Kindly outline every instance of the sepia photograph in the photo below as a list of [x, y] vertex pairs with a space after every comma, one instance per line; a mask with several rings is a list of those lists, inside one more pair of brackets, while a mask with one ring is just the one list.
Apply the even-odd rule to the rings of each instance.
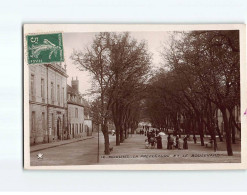
[[242, 75], [246, 75], [245, 24], [226, 25], [125, 25], [41, 24], [26, 24], [23, 26], [24, 72], [24, 169], [69, 169], [110, 170], [171, 170], [246, 169], [246, 133], [242, 131], [244, 120], [246, 125], [246, 104], [243, 100], [247, 94], [242, 86], [246, 80]]

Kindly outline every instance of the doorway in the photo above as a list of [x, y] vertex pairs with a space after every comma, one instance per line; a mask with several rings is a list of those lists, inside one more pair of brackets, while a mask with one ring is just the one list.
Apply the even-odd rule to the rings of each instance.
[[57, 138], [60, 139], [61, 139], [60, 132], [61, 124], [61, 120], [59, 117], [57, 120]]

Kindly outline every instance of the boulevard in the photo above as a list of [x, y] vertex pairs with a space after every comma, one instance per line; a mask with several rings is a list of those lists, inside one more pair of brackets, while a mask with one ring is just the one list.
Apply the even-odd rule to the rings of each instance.
[[[84, 165], [107, 164], [145, 164], [149, 163], [153, 164], [186, 163], [239, 163], [241, 159], [240, 156], [240, 141], [233, 145], [234, 156], [227, 156], [225, 149], [225, 142], [218, 142], [218, 149], [215, 153], [212, 148], [206, 148], [205, 146], [201, 146], [199, 142], [196, 145], [192, 140], [188, 141], [189, 149], [187, 150], [176, 150], [178, 149], [168, 150], [163, 144], [163, 149], [145, 149], [145, 143], [144, 145], [145, 136], [138, 134], [129, 135], [129, 138], [124, 141], [120, 146], [115, 146], [115, 136], [109, 135], [111, 148], [113, 146], [113, 151], [108, 155], [104, 155], [104, 139], [101, 133], [99, 139], [100, 137], [99, 163], [97, 163], [97, 159], [98, 151], [97, 153], [98, 142], [97, 133], [93, 133], [93, 138], [51, 148], [46, 149], [39, 151], [31, 152], [31, 165], [34, 166], [68, 165]], [[37, 156], [38, 153], [43, 153], [43, 158], [38, 160]]]

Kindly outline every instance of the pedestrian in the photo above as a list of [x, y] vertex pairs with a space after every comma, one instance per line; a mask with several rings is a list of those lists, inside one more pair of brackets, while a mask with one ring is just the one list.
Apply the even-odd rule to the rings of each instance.
[[147, 134], [148, 142], [150, 143], [151, 134], [148, 130]]
[[167, 141], [167, 148], [169, 151], [170, 147], [170, 134], [168, 134]]
[[162, 149], [162, 138], [159, 134], [156, 138], [157, 142], [157, 149]]
[[188, 149], [188, 143], [187, 142], [188, 136], [185, 136], [183, 140], [184, 141], [183, 144], [183, 149]]
[[151, 136], [149, 143], [150, 143], [151, 147], [151, 149], [155, 148], [155, 137]]
[[170, 142], [170, 148], [173, 149], [173, 148], [176, 144], [176, 142], [173, 135], [172, 134], [170, 140], [171, 144]]
[[174, 139], [172, 135], [170, 135], [169, 142], [169, 149], [173, 149], [174, 141]]
[[176, 143], [175, 148], [177, 148], [178, 150], [179, 142], [179, 136], [177, 134], [176, 139]]
[[197, 143], [197, 139], [195, 135], [193, 136], [194, 144], [196, 144]]
[[181, 149], [182, 144], [182, 140], [178, 137], [178, 149], [181, 150], [182, 148]]
[[149, 142], [147, 138], [145, 141], [145, 149], [148, 149], [149, 147]]

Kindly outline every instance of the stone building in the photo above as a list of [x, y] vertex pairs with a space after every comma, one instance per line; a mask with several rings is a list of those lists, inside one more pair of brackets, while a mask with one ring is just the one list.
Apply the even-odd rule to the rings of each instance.
[[77, 138], [79, 138], [87, 135], [84, 129], [84, 101], [82, 97], [79, 92], [79, 81], [76, 77], [76, 81], [75, 79], [74, 81], [72, 77], [71, 86], [67, 85], [67, 92], [68, 112], [68, 120], [69, 128], [68, 135], [68, 139]]
[[66, 67], [63, 67], [61, 63], [53, 63], [51, 64], [39, 64], [29, 65], [29, 107], [30, 129], [30, 145], [34, 144], [50, 142], [64, 139], [64, 134], [66, 133], [67, 119], [67, 103], [66, 98], [67, 84], [67, 80]]

